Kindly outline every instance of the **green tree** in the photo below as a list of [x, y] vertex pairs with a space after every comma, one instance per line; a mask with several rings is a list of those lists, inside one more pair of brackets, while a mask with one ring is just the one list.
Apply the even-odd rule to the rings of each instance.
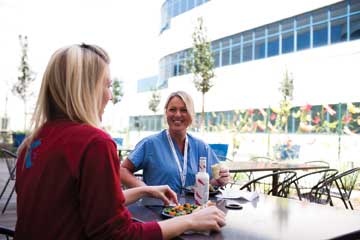
[[158, 107], [160, 103], [161, 99], [161, 94], [156, 88], [154, 91], [153, 89], [151, 96], [149, 100], [148, 106], [150, 110], [156, 114], [157, 110], [158, 112]]
[[19, 40], [21, 48], [21, 60], [19, 68], [19, 77], [18, 75], [17, 81], [13, 86], [12, 91], [15, 95], [19, 96], [23, 102], [24, 108], [24, 131], [26, 130], [26, 126], [27, 106], [27, 102], [32, 93], [30, 89], [31, 85], [31, 84], [35, 79], [35, 74], [31, 69], [28, 60], [28, 40], [27, 36], [25, 36], [19, 35]]
[[205, 114], [204, 110], [205, 100], [205, 95], [210, 89], [213, 85], [211, 79], [215, 76], [214, 71], [214, 61], [211, 50], [211, 46], [210, 42], [207, 38], [206, 34], [206, 30], [203, 25], [203, 20], [201, 17], [197, 19], [198, 23], [192, 35], [193, 43], [193, 48], [191, 49], [189, 58], [187, 62], [187, 66], [189, 70], [194, 76], [194, 83], [197, 90], [202, 93], [202, 101], [201, 124], [201, 130], [204, 126]]
[[288, 118], [290, 115], [291, 108], [292, 106], [291, 102], [293, 98], [294, 84], [293, 77], [289, 75], [287, 69], [284, 76], [284, 78], [282, 81], [279, 89], [282, 95], [282, 98], [280, 102], [280, 111], [278, 121], [279, 119], [279, 124], [281, 129], [284, 128], [286, 133], [288, 132]]
[[121, 81], [117, 78], [115, 77], [112, 82], [112, 98], [113, 104], [115, 104], [121, 101], [124, 94], [123, 89], [123, 81]]

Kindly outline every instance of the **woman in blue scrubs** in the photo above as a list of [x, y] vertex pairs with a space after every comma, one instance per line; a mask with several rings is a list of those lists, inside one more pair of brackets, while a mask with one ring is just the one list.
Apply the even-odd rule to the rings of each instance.
[[[209, 145], [200, 139], [193, 136], [187, 132], [187, 128], [191, 125], [195, 116], [194, 106], [191, 96], [183, 91], [178, 91], [170, 94], [165, 105], [165, 112], [168, 128], [156, 134], [147, 137], [141, 140], [135, 147], [126, 160], [122, 163], [120, 173], [122, 183], [128, 187], [134, 187], [146, 185], [169, 185], [175, 192], [180, 193], [184, 187], [194, 185], [195, 181], [195, 176], [199, 169], [199, 161], [200, 157], [207, 157], [207, 171], [211, 177], [211, 165], [215, 164], [219, 161]], [[222, 169], [218, 179], [211, 179], [210, 182], [213, 186], [222, 186], [228, 183], [230, 175], [228, 169]], [[143, 181], [136, 178], [133, 173], [141, 169], [143, 170]]]

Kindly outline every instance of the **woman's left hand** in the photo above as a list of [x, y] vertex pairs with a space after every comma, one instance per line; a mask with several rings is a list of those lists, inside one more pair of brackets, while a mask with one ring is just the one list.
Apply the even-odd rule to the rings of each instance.
[[147, 194], [152, 197], [154, 197], [160, 199], [164, 202], [164, 205], [169, 205], [170, 203], [174, 203], [178, 206], [178, 202], [176, 193], [167, 185], [161, 185], [159, 186], [147, 186]]

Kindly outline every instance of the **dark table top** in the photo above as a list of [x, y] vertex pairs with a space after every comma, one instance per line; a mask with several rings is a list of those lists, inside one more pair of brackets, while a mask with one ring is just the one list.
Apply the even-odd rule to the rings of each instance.
[[[221, 232], [214, 232], [206, 234], [186, 234], [180, 235], [181, 239], [246, 239], [250, 240], [257, 239], [304, 239], [311, 240], [344, 238], [343, 239], [360, 239], [360, 211], [353, 211], [311, 203], [265, 195], [260, 194], [260, 197], [251, 202], [243, 200], [221, 200], [213, 199], [219, 208], [226, 212], [226, 225], [222, 228]], [[134, 218], [140, 221], [158, 221], [163, 220], [161, 213], [162, 207], [145, 207], [144, 204], [159, 204], [158, 199], [143, 199], [129, 206], [129, 208]], [[239, 202], [243, 205], [243, 209], [239, 210], [234, 210], [225, 208], [225, 201], [235, 201]], [[188, 195], [179, 198], [180, 203], [193, 202], [193, 196]]]
[[245, 161], [236, 161], [232, 162], [228, 162], [227, 165], [229, 167], [229, 171], [232, 172], [238, 172], [259, 171], [271, 171], [292, 170], [300, 170], [321, 169], [329, 168], [326, 166], [314, 163], [289, 162], [265, 162]]

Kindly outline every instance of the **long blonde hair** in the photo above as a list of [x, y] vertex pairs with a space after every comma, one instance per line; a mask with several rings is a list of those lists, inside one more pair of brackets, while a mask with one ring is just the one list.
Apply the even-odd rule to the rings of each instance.
[[64, 47], [58, 50], [52, 55], [45, 71], [31, 124], [31, 131], [24, 144], [28, 146], [41, 128], [47, 121], [55, 119], [60, 116], [66, 117], [72, 121], [87, 124], [99, 128], [100, 122], [99, 110], [102, 102], [102, 81], [106, 76], [108, 67], [110, 60], [108, 55], [101, 47], [94, 45], [81, 44]]

